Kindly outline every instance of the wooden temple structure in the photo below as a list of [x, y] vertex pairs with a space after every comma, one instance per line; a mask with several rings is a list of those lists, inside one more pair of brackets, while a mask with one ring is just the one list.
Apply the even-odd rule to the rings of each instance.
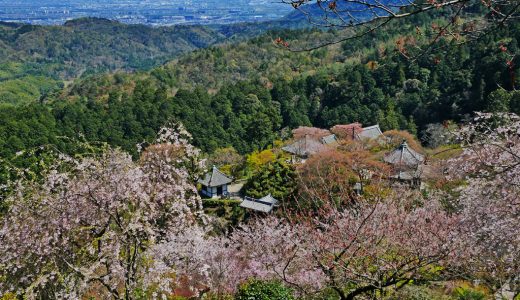
[[312, 155], [325, 151], [331, 147], [338, 146], [338, 141], [336, 135], [332, 134], [318, 138], [307, 135], [284, 147], [281, 149], [285, 152], [291, 154], [292, 157], [291, 162], [303, 162]]
[[203, 178], [198, 181], [202, 186], [201, 193], [203, 197], [214, 198], [224, 197], [228, 195], [228, 185], [233, 182], [233, 178], [229, 177], [218, 169], [217, 167], [213, 166], [212, 171], [206, 174]]
[[270, 194], [260, 199], [256, 199], [249, 197], [245, 197], [241, 204], [240, 203], [240, 207], [263, 213], [270, 213], [274, 208], [279, 206], [279, 201]]
[[425, 156], [410, 148], [405, 140], [398, 148], [384, 156], [384, 161], [393, 166], [393, 175], [390, 177], [398, 181], [411, 183], [413, 185], [420, 185], [423, 166], [425, 160]]

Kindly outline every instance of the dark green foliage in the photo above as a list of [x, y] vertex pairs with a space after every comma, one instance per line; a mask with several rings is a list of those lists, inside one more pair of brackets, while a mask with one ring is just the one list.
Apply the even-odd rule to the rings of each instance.
[[499, 89], [489, 94], [487, 104], [487, 111], [494, 112], [508, 112], [510, 109], [510, 104], [512, 96], [508, 91], [501, 89]]
[[38, 104], [31, 104], [26, 106], [16, 107], [5, 105], [0, 105], [0, 157], [7, 158], [12, 157], [16, 152], [27, 149], [49, 144], [59, 144], [58, 140], [59, 132], [56, 126], [56, 121], [49, 107]]
[[511, 93], [510, 106], [510, 108], [511, 112], [515, 113], [519, 115], [520, 115], [520, 93], [519, 91], [515, 91]]
[[235, 300], [290, 300], [295, 299], [293, 295], [293, 291], [283, 285], [279, 282], [275, 281], [261, 281], [253, 279], [248, 282], [242, 285], [239, 289], [235, 296]]
[[244, 187], [246, 195], [258, 199], [266, 196], [270, 194], [275, 198], [279, 200], [284, 200], [292, 194], [296, 185], [296, 173], [293, 166], [283, 161], [282, 158], [261, 167], [259, 171], [250, 178]]
[[267, 89], [246, 82], [230, 85], [219, 94], [212, 96], [202, 89], [178, 91], [175, 97], [169, 97], [165, 87], [156, 85], [152, 80], [137, 81], [131, 96], [121, 91], [112, 91], [105, 102], [82, 98], [69, 102], [56, 102], [50, 105], [33, 104], [16, 107], [6, 105], [0, 108], [0, 157], [10, 157], [20, 150], [46, 144], [57, 144], [62, 151], [70, 152], [66, 142], [58, 141], [57, 136], [64, 136], [74, 138], [84, 138], [89, 141], [105, 141], [114, 146], [118, 146], [137, 156], [137, 144], [153, 139], [160, 127], [170, 120], [180, 120], [194, 137], [194, 143], [208, 153], [218, 148], [232, 146], [241, 153], [245, 153], [268, 146], [274, 139], [277, 131], [281, 128], [281, 118], [277, 104], [272, 102], [270, 94]]
[[213, 224], [218, 227], [213, 229], [222, 233], [225, 233], [232, 229], [237, 227], [243, 222], [246, 217], [246, 211], [240, 207], [242, 200], [224, 200], [206, 199], [202, 201], [205, 213], [215, 217], [219, 218], [220, 223]]

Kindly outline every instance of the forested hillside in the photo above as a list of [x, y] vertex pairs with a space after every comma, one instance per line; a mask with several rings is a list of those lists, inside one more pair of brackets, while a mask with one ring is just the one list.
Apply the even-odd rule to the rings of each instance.
[[0, 24], [1, 55], [0, 60], [0, 102], [15, 103], [32, 101], [60, 86], [58, 81], [72, 79], [84, 74], [120, 70], [134, 70], [147, 69], [160, 64], [178, 55], [222, 41], [224, 36], [214, 30], [204, 27], [188, 26], [156, 28], [140, 25], [125, 25], [111, 21], [99, 19], [80, 19], [67, 22], [64, 26], [39, 26], [5, 23]]
[[[517, 40], [520, 30], [518, 25], [508, 27], [487, 36], [477, 42], [460, 45], [442, 44], [443, 48], [410, 62], [397, 50], [399, 41], [414, 38], [421, 42], [414, 25], [424, 20], [415, 19], [410, 23], [399, 24], [391, 30], [368, 36], [360, 40], [307, 53], [294, 53], [276, 45], [272, 40], [279, 36], [295, 44], [300, 39], [311, 37], [331, 38], [336, 32], [290, 31], [273, 32], [250, 41], [199, 50], [149, 72], [132, 74], [120, 73], [90, 77], [74, 84], [60, 95], [46, 100], [43, 108], [36, 103], [24, 108], [35, 113], [17, 117], [6, 116], [2, 122], [2, 154], [7, 156], [37, 143], [25, 134], [27, 125], [42, 122], [54, 124], [39, 133], [41, 139], [53, 140], [56, 134], [76, 137], [79, 132], [89, 140], [106, 141], [135, 153], [135, 144], [149, 139], [164, 122], [171, 119], [182, 121], [193, 135], [196, 145], [209, 153], [220, 147], [234, 146], [241, 154], [265, 147], [275, 139], [285, 127], [294, 128], [300, 125], [313, 125], [327, 128], [340, 123], [360, 122], [364, 124], [380, 124], [384, 130], [405, 129], [420, 136], [428, 124], [444, 122], [448, 120], [460, 121], [475, 111], [520, 111], [518, 93], [512, 92], [519, 68], [511, 54], [518, 50]], [[410, 32], [404, 38], [397, 32]]]
[[141, 25], [127, 25], [105, 19], [85, 18], [66, 22], [63, 26], [43, 26], [9, 23], [0, 23], [0, 103], [16, 104], [36, 101], [50, 93], [63, 87], [63, 81], [73, 80], [78, 77], [120, 70], [125, 71], [149, 70], [185, 53], [219, 43], [256, 36], [272, 27], [281, 27], [300, 26], [297, 22], [285, 23], [276, 22], [252, 24], [240, 24], [205, 26], [190, 26], [152, 27]]

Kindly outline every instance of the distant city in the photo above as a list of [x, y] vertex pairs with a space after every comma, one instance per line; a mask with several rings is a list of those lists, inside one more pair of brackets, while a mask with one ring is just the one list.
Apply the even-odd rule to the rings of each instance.
[[221, 24], [243, 22], [265, 21], [278, 19], [288, 14], [292, 8], [288, 5], [280, 3], [276, 0], [234, 0], [230, 1], [214, 0], [201, 1], [193, 0], [60, 0], [0, 0], [0, 21], [29, 23], [34, 24], [62, 24], [68, 20], [84, 17], [94, 17], [105, 18], [119, 21], [123, 23], [132, 24], [140, 23], [155, 26], [181, 24]]

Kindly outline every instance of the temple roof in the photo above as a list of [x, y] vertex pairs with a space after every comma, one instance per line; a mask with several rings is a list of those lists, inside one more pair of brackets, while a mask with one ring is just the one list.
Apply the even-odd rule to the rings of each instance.
[[317, 140], [309, 136], [305, 136], [291, 144], [286, 146], [282, 148], [283, 151], [299, 156], [308, 156], [325, 150], [326, 146], [322, 140]]
[[225, 174], [220, 171], [217, 167], [213, 166], [213, 167], [212, 171], [206, 174], [204, 178], [199, 180], [198, 182], [203, 185], [209, 187], [216, 187], [225, 185], [230, 183], [234, 180]]
[[376, 139], [383, 135], [383, 133], [381, 130], [379, 125], [373, 125], [373, 126], [362, 128], [361, 132], [357, 133], [357, 137], [362, 140], [366, 139], [373, 140], [371, 139]]
[[257, 211], [267, 213], [271, 212], [273, 208], [279, 204], [279, 201], [270, 194], [260, 199], [256, 199], [248, 197], [245, 197], [245, 198], [240, 205], [241, 207], [254, 210]]
[[330, 145], [337, 144], [338, 142], [337, 138], [335, 134], [330, 134], [332, 135], [325, 136], [321, 138], [321, 142], [326, 145]]
[[411, 167], [416, 167], [423, 163], [425, 159], [425, 157], [409, 147], [405, 140], [396, 150], [395, 150], [388, 154], [384, 156], [384, 161], [390, 164], [395, 165]]

